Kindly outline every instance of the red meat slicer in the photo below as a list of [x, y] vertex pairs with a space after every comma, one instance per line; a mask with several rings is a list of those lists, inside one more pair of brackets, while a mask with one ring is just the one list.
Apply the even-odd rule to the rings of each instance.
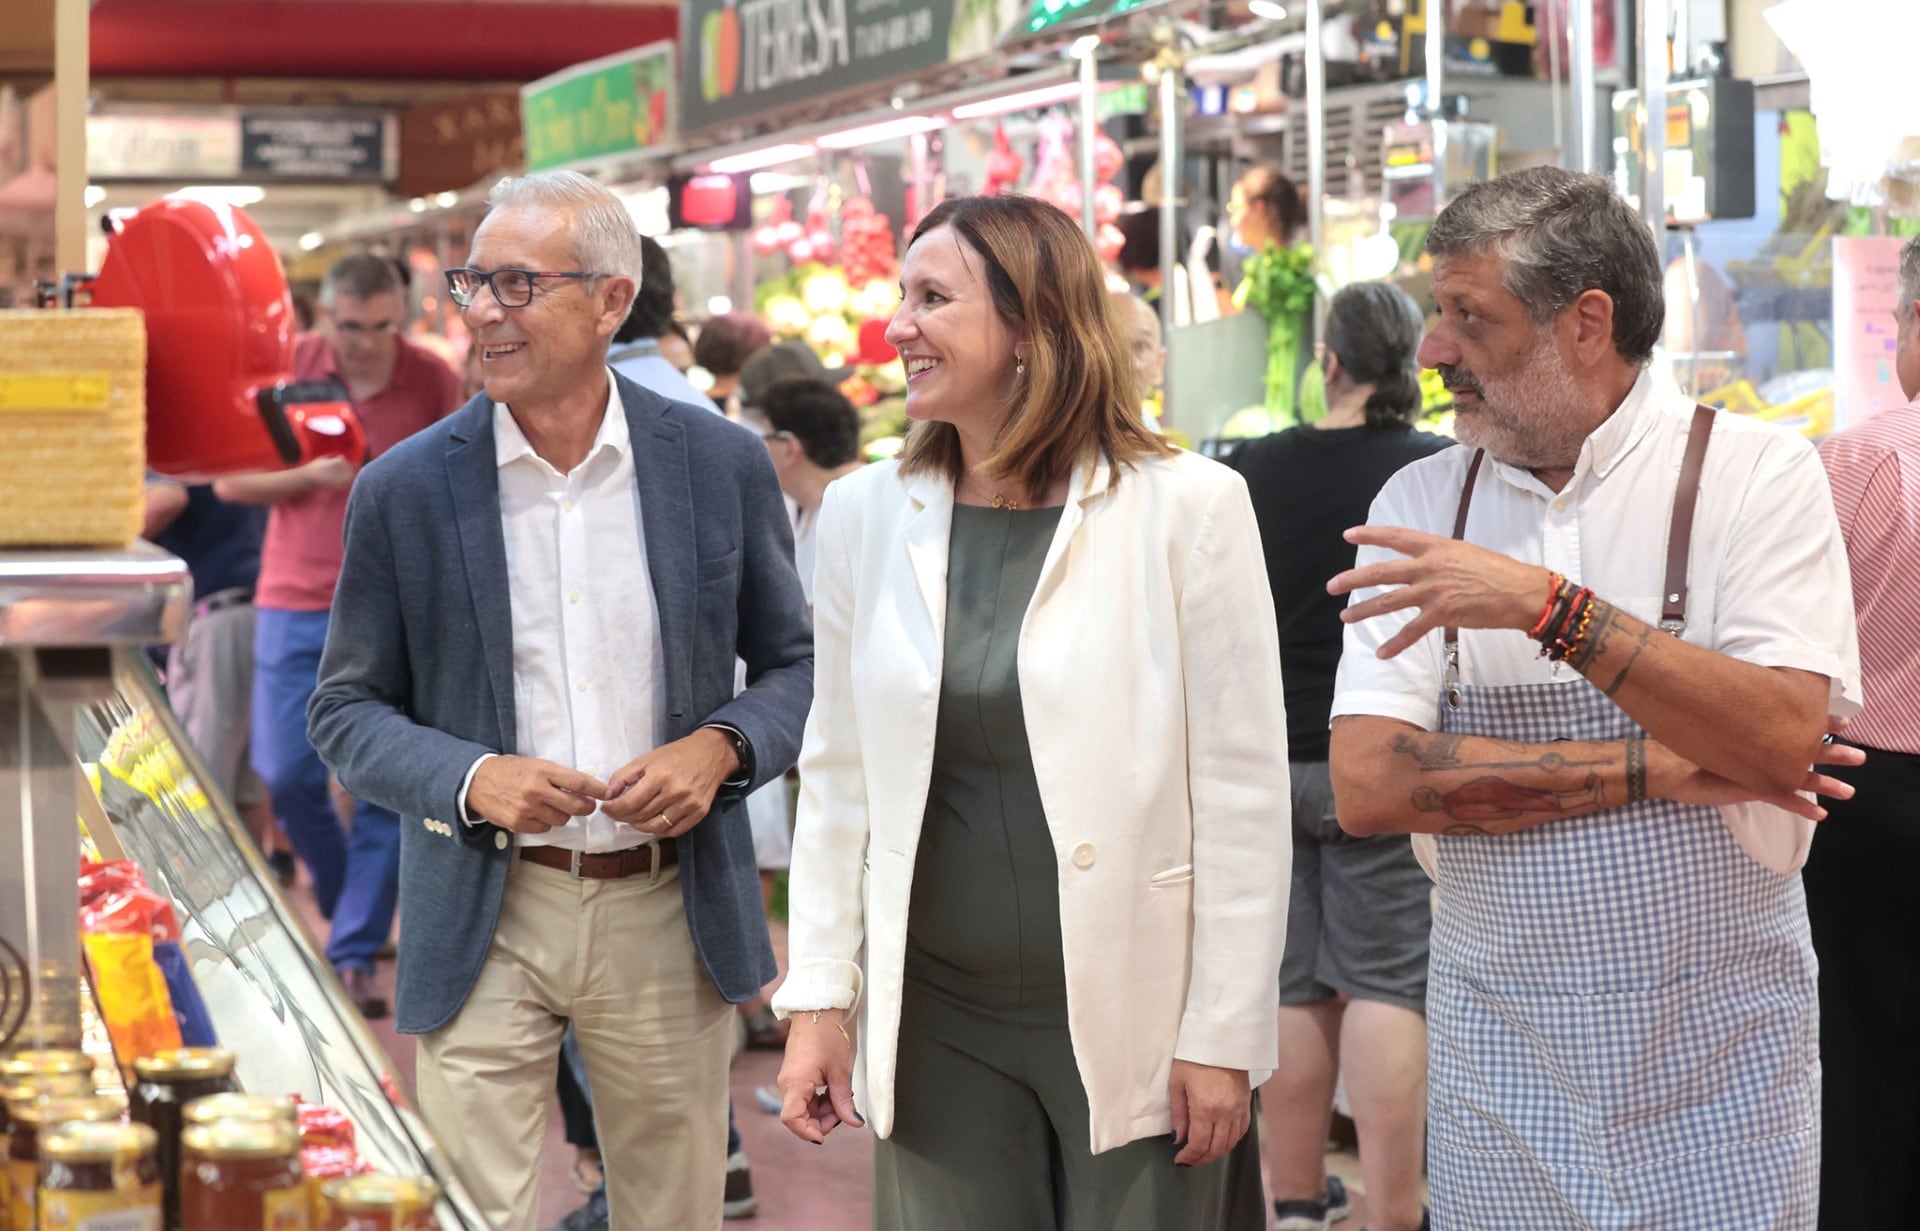
[[144, 313], [147, 337], [148, 469], [166, 476], [191, 481], [297, 465], [332, 455], [358, 464], [365, 454], [365, 438], [345, 390], [338, 382], [291, 382], [294, 322], [289, 289], [277, 255], [255, 223], [238, 208], [182, 198], [163, 198], [131, 213], [108, 215], [109, 250], [99, 273], [78, 286], [93, 307], [130, 307]]

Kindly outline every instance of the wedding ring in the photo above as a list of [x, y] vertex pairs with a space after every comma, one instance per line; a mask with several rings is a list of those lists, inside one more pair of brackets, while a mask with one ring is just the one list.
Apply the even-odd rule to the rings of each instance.
[[671, 828], [672, 820], [666, 813], [662, 813], [655, 818], [657, 823], [665, 827]]

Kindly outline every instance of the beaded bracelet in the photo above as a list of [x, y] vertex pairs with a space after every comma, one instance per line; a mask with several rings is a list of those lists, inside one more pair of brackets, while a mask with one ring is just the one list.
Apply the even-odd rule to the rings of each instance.
[[1550, 642], [1543, 643], [1542, 656], [1557, 662], [1565, 661], [1579, 648], [1590, 630], [1595, 602], [1594, 591], [1583, 587], [1576, 596], [1566, 622]]
[[1552, 621], [1557, 607], [1563, 601], [1567, 578], [1556, 572], [1550, 572], [1547, 597], [1541, 616], [1528, 635], [1537, 641]]

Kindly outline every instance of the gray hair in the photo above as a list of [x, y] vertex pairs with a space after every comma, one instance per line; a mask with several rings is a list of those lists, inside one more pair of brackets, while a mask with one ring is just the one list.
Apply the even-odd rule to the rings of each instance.
[[1536, 166], [1471, 185], [1441, 212], [1430, 229], [1425, 247], [1433, 257], [1460, 255], [1493, 256], [1504, 260], [1503, 286], [1524, 304], [1535, 324], [1545, 324], [1587, 290], [1601, 290], [1613, 300], [1613, 341], [1624, 359], [1644, 367], [1663, 329], [1665, 312], [1660, 255], [1650, 228], [1602, 176]]
[[1900, 306], [1903, 314], [1910, 309], [1916, 300], [1920, 300], [1920, 235], [1916, 235], [1905, 243], [1901, 249], [1899, 271], [1899, 286]]
[[621, 200], [602, 184], [578, 172], [565, 170], [532, 173], [499, 181], [488, 196], [489, 209], [520, 208], [563, 211], [571, 221], [575, 253], [583, 271], [630, 277], [638, 285], [641, 279], [642, 255], [639, 232]]

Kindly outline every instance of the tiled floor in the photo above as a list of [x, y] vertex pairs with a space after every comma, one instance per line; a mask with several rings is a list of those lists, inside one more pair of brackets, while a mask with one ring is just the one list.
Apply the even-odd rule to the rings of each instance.
[[[755, 1087], [773, 1082], [780, 1064], [778, 1051], [741, 1051], [732, 1067], [731, 1082], [737, 1120], [751, 1164], [760, 1210], [754, 1221], [740, 1224], [761, 1231], [859, 1231], [869, 1225], [872, 1170], [871, 1138], [865, 1130], [843, 1126], [830, 1135], [824, 1146], [812, 1146], [791, 1136], [774, 1116], [761, 1111], [752, 1095]], [[550, 1115], [542, 1176], [542, 1228], [550, 1226], [583, 1201], [571, 1177], [573, 1150], [564, 1143], [557, 1104]], [[402, 1081], [411, 1089], [414, 1069], [413, 1038], [394, 1032], [389, 1019], [371, 1023], [374, 1033], [389, 1050]], [[1354, 1212], [1342, 1229], [1365, 1227], [1365, 1196], [1357, 1187], [1357, 1160], [1349, 1154], [1329, 1154], [1328, 1168], [1343, 1177], [1354, 1194]], [[304, 883], [292, 895], [318, 936], [325, 934]], [[377, 974], [381, 990], [391, 996], [392, 964], [383, 962]], [[784, 929], [775, 927], [776, 950], [784, 950]]]

